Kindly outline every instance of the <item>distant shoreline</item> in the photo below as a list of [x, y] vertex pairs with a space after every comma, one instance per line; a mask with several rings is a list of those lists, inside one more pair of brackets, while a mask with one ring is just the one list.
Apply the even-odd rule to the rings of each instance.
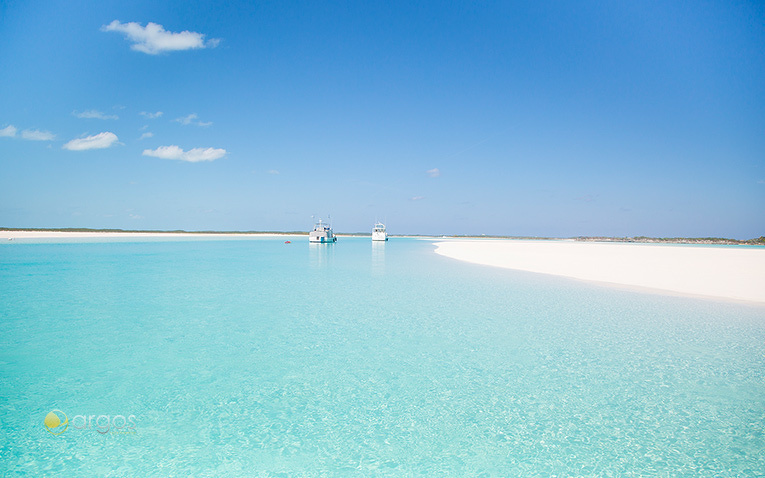
[[[0, 238], [23, 237], [73, 237], [79, 235], [83, 237], [94, 237], [117, 236], [124, 237], [132, 235], [170, 237], [171, 236], [308, 236], [308, 231], [225, 231], [203, 230], [199, 231], [175, 230], [137, 230], [115, 229], [67, 228], [16, 228], [0, 227]], [[484, 239], [566, 241], [668, 244], [732, 245], [758, 245], [765, 246], [765, 236], [747, 240], [741, 240], [726, 238], [656, 238], [644, 236], [626, 237], [582, 236], [562, 238], [531, 236], [471, 235], [430, 235], [408, 234], [394, 235], [390, 233], [389, 237], [435, 238], [460, 239]], [[342, 237], [362, 237], [371, 236], [371, 233], [357, 232], [355, 233], [335, 233]]]
[[[765, 235], [758, 238], [745, 240], [741, 240], [726, 238], [685, 238], [680, 237], [668, 238], [657, 238], [644, 236], [626, 237], [592, 236], [581, 236], [561, 238], [553, 237], [519, 236], [477, 235], [438, 235], [434, 236], [421, 236], [424, 237], [432, 237], [450, 239], [493, 239], [526, 241], [530, 240], [547, 241], [603, 242], [624, 243], [670, 244], [726, 245], [758, 245], [765, 246]], [[419, 237], [415, 235], [409, 237]]]
[[36, 233], [78, 233], [101, 234], [143, 234], [184, 235], [308, 235], [308, 232], [300, 231], [291, 231], [287, 232], [277, 231], [221, 231], [205, 230], [199, 231], [175, 230], [137, 230], [115, 229], [68, 228], [14, 228], [0, 227], [0, 233], [13, 232]]

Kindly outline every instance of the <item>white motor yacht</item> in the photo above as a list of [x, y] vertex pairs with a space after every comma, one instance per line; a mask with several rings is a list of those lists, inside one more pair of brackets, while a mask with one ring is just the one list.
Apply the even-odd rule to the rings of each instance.
[[337, 239], [332, 230], [330, 226], [325, 223], [324, 224], [321, 219], [316, 223], [313, 230], [309, 234], [309, 243], [333, 243], [337, 241]]
[[387, 241], [388, 239], [385, 225], [379, 222], [377, 222], [374, 226], [372, 233], [372, 241]]

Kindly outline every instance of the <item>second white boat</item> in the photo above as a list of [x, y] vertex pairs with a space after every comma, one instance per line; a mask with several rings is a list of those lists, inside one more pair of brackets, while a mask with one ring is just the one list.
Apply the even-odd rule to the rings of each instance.
[[385, 225], [379, 222], [374, 225], [372, 232], [372, 241], [387, 241], [388, 239]]

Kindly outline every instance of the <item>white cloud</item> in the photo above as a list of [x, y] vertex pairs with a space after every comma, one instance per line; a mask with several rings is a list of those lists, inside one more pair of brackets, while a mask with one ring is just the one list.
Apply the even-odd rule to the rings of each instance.
[[136, 22], [122, 23], [116, 20], [107, 25], [102, 25], [101, 30], [106, 32], [113, 31], [124, 33], [132, 43], [131, 49], [149, 54], [158, 54], [163, 52], [205, 48], [213, 48], [219, 44], [219, 39], [204, 40], [205, 35], [200, 33], [187, 31], [176, 33], [166, 31], [162, 25], [150, 22], [144, 27]]
[[275, 175], [276, 175], [280, 174], [279, 170], [271, 169], [269, 171], [268, 169], [268, 174]]
[[169, 146], [161, 146], [154, 150], [144, 150], [142, 154], [146, 156], [150, 156], [163, 159], [176, 160], [191, 162], [212, 161], [221, 158], [227, 154], [226, 149], [204, 148], [196, 148], [186, 151], [175, 145]]
[[139, 139], [140, 140], [141, 140], [153, 137], [154, 136], [153, 133], [149, 132], [145, 132], [147, 133], [143, 133]]
[[192, 113], [185, 117], [180, 118], [176, 118], [174, 121], [180, 123], [184, 125], [188, 125], [189, 124], [198, 117], [197, 115]]
[[112, 132], [103, 132], [101, 133], [83, 138], [74, 139], [65, 144], [63, 148], [68, 150], [77, 151], [95, 149], [103, 149], [108, 148], [118, 141], [118, 137]]
[[417, 201], [425, 199], [425, 197], [423, 196], [415, 196], [409, 199], [412, 201]]
[[100, 111], [94, 110], [90, 110], [89, 111], [85, 111], [79, 113], [75, 111], [72, 114], [78, 118], [85, 119], [93, 119], [110, 120], [114, 120], [118, 119], [118, 115], [106, 115]]
[[173, 122], [178, 122], [184, 125], [194, 124], [200, 126], [208, 126], [212, 125], [212, 122], [204, 122], [198, 121], [198, 114], [193, 113], [183, 117], [174, 119]]
[[[53, 133], [46, 131], [26, 129], [22, 131], [20, 135], [22, 139], [33, 141], [51, 141], [55, 139], [55, 135]], [[9, 124], [8, 126], [0, 130], [0, 137], [15, 137], [18, 130], [15, 126]]]
[[46, 131], [34, 130], [25, 130], [20, 134], [23, 139], [35, 141], [50, 141], [55, 139], [55, 135], [51, 133]]
[[162, 111], [158, 111], [154, 113], [148, 112], [140, 112], [140, 116], [141, 115], [149, 119], [155, 119], [160, 117], [164, 114], [163, 113]]
[[434, 169], [427, 170], [426, 172], [430, 178], [436, 178], [440, 176], [441, 174], [438, 168], [432, 168]]

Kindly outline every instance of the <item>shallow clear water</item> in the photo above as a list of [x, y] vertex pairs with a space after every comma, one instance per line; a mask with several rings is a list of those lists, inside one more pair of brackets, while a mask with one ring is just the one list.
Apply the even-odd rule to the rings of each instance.
[[[12, 476], [284, 476], [755, 476], [765, 474], [765, 308], [603, 288], [570, 280], [464, 264], [434, 254], [430, 242], [394, 238], [386, 244], [371, 244], [368, 238], [342, 238], [336, 245], [309, 245], [301, 238], [288, 245], [277, 239], [38, 243], [18, 241], [0, 246], [0, 474]], [[64, 412], [71, 422], [58, 437], [49, 433], [42, 421], [54, 409]], [[79, 416], [110, 416], [87, 428]], [[135, 428], [123, 427], [117, 416], [134, 416]]]

